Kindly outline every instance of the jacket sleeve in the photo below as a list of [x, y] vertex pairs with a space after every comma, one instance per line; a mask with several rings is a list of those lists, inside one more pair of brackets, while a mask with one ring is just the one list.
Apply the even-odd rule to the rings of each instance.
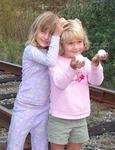
[[96, 67], [95, 67], [91, 65], [91, 61], [87, 59], [87, 65], [88, 63], [87, 68], [88, 71], [87, 72], [88, 81], [90, 84], [97, 85], [101, 85], [104, 79], [103, 68], [100, 62], [99, 65]]
[[36, 47], [32, 46], [32, 45], [27, 47], [25, 50], [25, 55], [26, 59], [28, 59], [37, 63], [39, 63], [43, 65], [50, 66], [52, 66], [56, 64], [59, 50], [59, 43], [60, 37], [58, 36], [52, 36], [51, 42], [49, 46], [48, 51], [44, 53], [44, 51], [43, 53], [44, 49], [42, 50], [40, 50]]
[[76, 71], [69, 66], [67, 67], [69, 68], [64, 69], [66, 68], [61, 68], [61, 67], [57, 65], [53, 67], [51, 67], [49, 68], [49, 72], [51, 83], [52, 81], [54, 85], [58, 88], [62, 90], [65, 90], [63, 89], [67, 88], [67, 86], [71, 83], [76, 72]]

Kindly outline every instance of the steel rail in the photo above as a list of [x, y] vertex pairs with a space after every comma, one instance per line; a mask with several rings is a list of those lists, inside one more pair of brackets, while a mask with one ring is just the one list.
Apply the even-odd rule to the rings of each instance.
[[[89, 85], [90, 91], [90, 95], [92, 100], [94, 100], [105, 103], [109, 105], [114, 108], [115, 108], [115, 91], [107, 89], [107, 88], [98, 87], [98, 86]], [[22, 67], [19, 65], [18, 65], [11, 63], [3, 61], [0, 60], [0, 70], [5, 72], [14, 74], [20, 76], [21, 76], [22, 72], [21, 73]]]
[[111, 90], [110, 90], [106, 88], [95, 86], [89, 85], [90, 89], [90, 95], [91, 99], [97, 101], [108, 104], [110, 107], [115, 108], [115, 91]]
[[17, 75], [21, 75], [22, 73], [21, 74], [22, 67], [19, 65], [7, 62], [0, 60], [0, 70], [5, 72], [10, 73]]

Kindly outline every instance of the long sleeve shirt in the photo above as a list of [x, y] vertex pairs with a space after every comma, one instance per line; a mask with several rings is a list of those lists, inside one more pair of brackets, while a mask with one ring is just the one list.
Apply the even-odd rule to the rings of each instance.
[[55, 65], [55, 64], [57, 60], [59, 49], [59, 40], [60, 40], [59, 36], [52, 36], [51, 42], [48, 50], [46, 49], [38, 49], [38, 48], [31, 45], [26, 46], [24, 50], [23, 56], [22, 67], [22, 79], [16, 99], [17, 101], [21, 101], [22, 103], [34, 105], [43, 105], [49, 101], [50, 88], [50, 84], [48, 71], [48, 67], [51, 66]]
[[102, 83], [103, 79], [103, 69], [100, 63], [98, 66], [99, 67], [94, 67], [91, 65], [91, 61], [87, 58], [85, 60], [85, 66], [80, 69], [77, 69], [75, 70], [70, 67], [70, 59], [65, 58], [60, 56], [57, 63], [58, 64], [53, 67], [50, 67], [49, 71], [51, 83], [50, 105], [50, 113], [51, 115], [59, 118], [68, 119], [77, 119], [84, 118], [90, 115], [90, 106], [89, 87], [89, 83], [95, 85], [99, 85]]

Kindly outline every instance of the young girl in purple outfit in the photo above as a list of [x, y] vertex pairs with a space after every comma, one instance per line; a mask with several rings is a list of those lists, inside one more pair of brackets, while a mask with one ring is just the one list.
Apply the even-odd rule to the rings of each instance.
[[57, 58], [59, 50], [59, 46], [60, 36], [63, 31], [67, 28], [67, 22], [63, 19], [65, 18], [60, 18], [55, 14], [49, 11], [38, 16], [33, 23], [30, 29], [30, 32], [28, 37], [28, 41], [26, 42], [26, 46], [24, 50], [23, 56], [22, 69], [22, 79], [17, 96], [15, 102], [13, 110], [11, 122], [9, 130], [7, 146], [7, 150], [23, 150], [25, 140], [29, 132], [30, 132], [31, 136], [31, 140], [32, 150], [47, 150], [48, 148], [47, 136], [47, 132], [46, 128], [48, 116], [49, 108], [49, 103], [50, 85], [48, 71], [48, 67], [51, 66], [55, 65]]

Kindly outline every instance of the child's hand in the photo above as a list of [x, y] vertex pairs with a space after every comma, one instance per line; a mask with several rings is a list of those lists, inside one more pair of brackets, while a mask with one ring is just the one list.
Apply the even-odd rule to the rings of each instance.
[[72, 58], [70, 64], [71, 68], [75, 69], [79, 69], [83, 67], [84, 67], [85, 63], [85, 59], [84, 61], [77, 60], [74, 58]]
[[100, 53], [102, 52], [98, 52], [92, 59], [92, 65], [96, 67], [98, 66], [100, 61], [107, 60], [108, 56], [108, 54], [105, 50], [104, 52]]
[[74, 19], [69, 19], [70, 21], [77, 25], [78, 24], [82, 26], [82, 21], [81, 23], [80, 19], [76, 18]]
[[69, 22], [64, 18], [59, 18], [58, 22], [57, 20], [56, 28], [53, 35], [57, 35], [60, 36], [64, 30], [68, 29], [69, 25]]
[[81, 19], [75, 18], [74, 21], [79, 24], [82, 25], [82, 22], [79, 20]]

